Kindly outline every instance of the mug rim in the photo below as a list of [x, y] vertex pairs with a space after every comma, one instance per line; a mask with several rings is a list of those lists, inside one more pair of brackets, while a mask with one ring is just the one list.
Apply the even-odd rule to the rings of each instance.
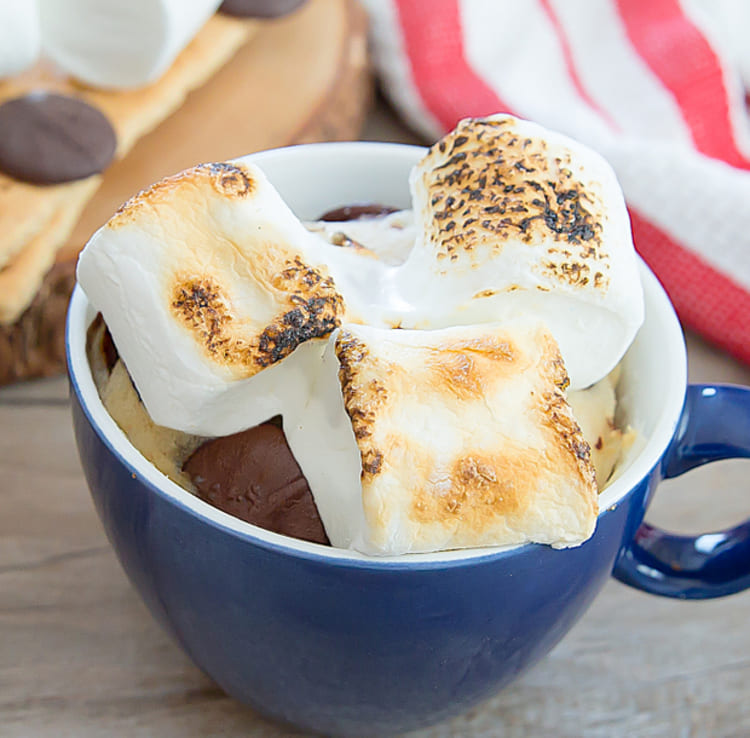
[[[349, 549], [342, 549], [304, 541], [269, 531], [235, 517], [211, 505], [171, 480], [146, 459], [132, 444], [104, 407], [94, 381], [86, 350], [86, 333], [95, 313], [80, 285], [76, 282], [67, 312], [65, 338], [67, 366], [71, 387], [88, 422], [107, 449], [128, 472], [162, 499], [227, 534], [270, 551], [332, 565], [391, 570], [402, 569], [433, 569], [475, 564], [513, 555], [541, 545], [529, 543], [507, 546], [474, 548], [393, 556], [371, 556]], [[666, 371], [672, 375], [657, 422], [636, 455], [600, 495], [597, 528], [601, 517], [616, 509], [626, 496], [648, 476], [661, 459], [673, 437], [682, 410], [687, 384], [687, 360], [683, 333], [673, 307], [661, 284], [643, 260], [638, 256], [640, 274], [647, 302], [670, 328], [663, 332], [663, 352], [670, 357]], [[385, 142], [340, 142], [334, 143], [303, 144], [260, 152], [236, 159], [251, 161], [262, 166], [263, 160], [276, 156], [293, 156], [302, 149], [324, 157], [343, 149], [382, 157], [386, 148], [401, 155], [416, 157], [425, 147]]]

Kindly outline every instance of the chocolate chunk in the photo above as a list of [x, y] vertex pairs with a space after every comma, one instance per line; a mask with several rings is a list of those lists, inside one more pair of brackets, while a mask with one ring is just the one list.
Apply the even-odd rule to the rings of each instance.
[[97, 314], [87, 330], [87, 356], [92, 357], [96, 354], [102, 361], [108, 372], [111, 373], [119, 357], [118, 352], [108, 328], [104, 323], [103, 317], [101, 313]]
[[272, 18], [286, 15], [292, 12], [302, 5], [307, 0], [225, 0], [220, 6], [219, 11], [228, 15], [239, 17]]
[[101, 312], [98, 312], [93, 320], [87, 329], [86, 344], [86, 351], [88, 356], [92, 356], [93, 353], [96, 352], [104, 357], [101, 335], [105, 329], [104, 320]]
[[109, 121], [99, 110], [76, 98], [44, 92], [34, 92], [25, 96], [9, 100], [0, 105], [0, 170], [16, 179], [35, 184], [55, 184], [82, 179], [102, 171], [112, 160], [116, 147], [116, 135]]
[[184, 463], [183, 470], [189, 475], [201, 498], [225, 512], [265, 529], [289, 536], [318, 543], [329, 544], [326, 534], [309, 487], [287, 443], [282, 429], [271, 421], [239, 433], [210, 440], [199, 447]]
[[102, 349], [104, 356], [107, 369], [111, 372], [119, 357], [119, 354], [113, 340], [109, 329], [105, 327], [102, 339]]
[[358, 205], [350, 205], [331, 210], [321, 216], [319, 220], [331, 222], [340, 222], [365, 218], [383, 216], [397, 211], [395, 208], [378, 204], [360, 204]]

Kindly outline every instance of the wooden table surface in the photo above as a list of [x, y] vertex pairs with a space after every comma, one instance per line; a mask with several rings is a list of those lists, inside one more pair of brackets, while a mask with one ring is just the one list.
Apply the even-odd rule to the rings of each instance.
[[[62, 377], [0, 390], [0, 636], [0, 736], [149, 736], [190, 738], [201, 736], [292, 736], [229, 698], [182, 655], [174, 643], [157, 627], [128, 583], [107, 542], [89, 498], [73, 440], [66, 381]], [[678, 602], [642, 594], [612, 580], [563, 642], [520, 680], [471, 713], [446, 724], [412, 734], [412, 738], [455, 736], [750, 736], [750, 592], [708, 602]], [[749, 516], [748, 463], [726, 461], [696, 470], [683, 478], [663, 484], [648, 516], [651, 521], [685, 533], [723, 528]], [[693, 336], [688, 336], [690, 380], [750, 384], [750, 370]], [[364, 137], [403, 140], [411, 139], [380, 106], [371, 116]]]

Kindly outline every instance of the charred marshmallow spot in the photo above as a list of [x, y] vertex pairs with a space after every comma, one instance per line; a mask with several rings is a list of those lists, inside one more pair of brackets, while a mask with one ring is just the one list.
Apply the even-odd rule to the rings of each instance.
[[202, 181], [208, 182], [218, 194], [232, 198], [242, 198], [250, 196], [256, 192], [258, 186], [251, 173], [241, 166], [230, 162], [217, 162], [194, 166], [176, 175], [165, 178], [147, 188], [125, 202], [107, 223], [107, 228], [116, 228], [136, 220], [138, 212], [144, 208], [154, 208], [164, 204], [182, 190], [194, 186]]
[[188, 328], [195, 339], [215, 361], [226, 365], [243, 364], [247, 362], [247, 347], [230, 335], [231, 325], [233, 319], [228, 302], [222, 295], [220, 287], [208, 277], [183, 277], [178, 279], [172, 290], [171, 308], [175, 316]]
[[239, 165], [228, 162], [216, 162], [196, 166], [196, 172], [203, 173], [208, 173], [210, 182], [216, 191], [220, 194], [232, 197], [245, 197], [253, 194], [256, 188], [256, 184], [249, 172]]
[[574, 176], [569, 152], [551, 161], [545, 141], [518, 136], [510, 120], [467, 120], [429, 151], [428, 158], [433, 158], [435, 165], [423, 175], [423, 184], [429, 193], [428, 216], [433, 222], [430, 238], [436, 245], [436, 258], [454, 261], [489, 243], [498, 252], [502, 250], [504, 241], [515, 240], [530, 244], [547, 243], [549, 256], [544, 265], [547, 275], [575, 286], [591, 285], [604, 292], [608, 285], [609, 261], [602, 240], [604, 206], [595, 183], [587, 186]]
[[543, 395], [542, 399], [541, 408], [545, 424], [552, 430], [563, 446], [569, 450], [583, 476], [587, 477], [591, 474], [593, 480], [593, 472], [590, 462], [591, 450], [589, 445], [582, 435], [580, 428], [571, 415], [564, 397], [561, 392]]
[[298, 257], [285, 263], [285, 268], [273, 276], [271, 282], [286, 301], [279, 306], [284, 310], [260, 330], [252, 330], [249, 321], [238, 315], [229, 297], [216, 282], [206, 277], [185, 276], [178, 278], [173, 288], [170, 306], [173, 314], [190, 332], [209, 357], [218, 364], [241, 370], [241, 376], [248, 377], [288, 356], [301, 344], [308, 340], [327, 336], [340, 325], [344, 304], [331, 279], [304, 263]]
[[366, 363], [371, 362], [367, 346], [350, 332], [342, 329], [336, 340], [335, 349], [339, 364], [339, 379], [346, 412], [351, 422], [353, 432], [359, 447], [362, 466], [362, 479], [373, 477], [381, 472], [383, 461], [383, 452], [372, 444], [371, 437], [379, 412], [388, 402], [388, 393], [384, 384], [376, 378], [364, 379], [361, 370]]
[[260, 368], [264, 368], [286, 357], [302, 343], [308, 340], [327, 336], [340, 325], [344, 309], [343, 299], [336, 290], [332, 279], [324, 276], [317, 270], [302, 262], [298, 256], [293, 261], [287, 262], [284, 269], [272, 279], [273, 286], [280, 291], [288, 294], [289, 309], [280, 315], [262, 331], [258, 339], [258, 353], [255, 360]]

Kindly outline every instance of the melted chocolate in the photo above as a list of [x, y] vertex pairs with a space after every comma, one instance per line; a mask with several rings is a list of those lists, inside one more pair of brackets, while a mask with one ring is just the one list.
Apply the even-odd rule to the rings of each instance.
[[185, 462], [183, 469], [190, 477], [201, 498], [218, 508], [245, 521], [281, 534], [305, 540], [330, 545], [307, 482], [288, 445], [282, 429], [276, 424], [269, 422], [235, 434], [209, 440], [197, 449]]
[[379, 204], [359, 204], [357, 205], [348, 205], [328, 211], [321, 216], [319, 220], [331, 222], [338, 222], [383, 216], [397, 211], [395, 208]]
[[113, 340], [108, 328], [105, 328], [102, 338], [102, 346], [101, 346], [104, 356], [107, 369], [111, 372], [118, 360], [119, 354]]
[[[108, 371], [111, 372], [119, 357], [118, 352], [108, 328], [104, 323], [103, 317], [101, 313], [97, 314], [87, 330], [87, 355], [92, 356], [94, 352], [101, 356]], [[99, 342], [96, 346], [94, 342]]]

